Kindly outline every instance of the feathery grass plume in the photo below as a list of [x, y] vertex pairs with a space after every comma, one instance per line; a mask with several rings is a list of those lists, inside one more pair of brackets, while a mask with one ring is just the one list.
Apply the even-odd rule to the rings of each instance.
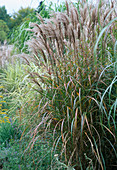
[[[61, 153], [60, 161], [62, 161], [69, 166], [73, 166], [77, 169], [86, 169], [86, 167], [90, 167], [90, 163], [87, 160], [88, 157], [91, 161], [91, 165], [93, 169], [103, 169], [114, 166], [116, 159], [116, 138], [115, 140], [116, 122], [115, 116], [116, 108], [116, 98], [115, 93], [116, 83], [116, 61], [113, 60], [116, 52], [115, 44], [112, 43], [113, 36], [116, 40], [116, 31], [114, 25], [116, 21], [115, 5], [112, 5], [113, 10], [110, 12], [110, 6], [100, 0], [98, 6], [89, 5], [84, 1], [78, 4], [78, 9], [72, 4], [69, 5], [66, 1], [67, 12], [66, 10], [65, 13], [59, 12], [55, 13], [51, 18], [44, 21], [39, 25], [33, 22], [32, 26], [33, 38], [28, 43], [33, 50], [34, 54], [33, 58], [35, 63], [39, 68], [44, 67], [46, 73], [40, 74], [32, 71], [30, 75], [32, 76], [33, 80], [39, 87], [41, 83], [45, 84], [46, 88], [41, 88], [42, 101], [43, 105], [41, 115], [43, 120], [35, 127], [36, 133], [41, 126], [45, 127], [46, 131], [50, 126], [49, 130], [53, 131], [54, 137], [53, 149], [54, 153]], [[37, 137], [36, 136], [35, 130], [33, 138]], [[34, 145], [33, 139], [30, 144]], [[113, 115], [111, 110], [115, 110]], [[112, 152], [109, 154], [109, 149]]]

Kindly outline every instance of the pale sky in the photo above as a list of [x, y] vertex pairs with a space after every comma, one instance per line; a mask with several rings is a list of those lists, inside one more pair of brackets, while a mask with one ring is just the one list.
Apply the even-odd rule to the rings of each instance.
[[[7, 13], [12, 14], [15, 12], [17, 12], [21, 7], [25, 7], [23, 8], [30, 6], [28, 7], [37, 8], [39, 4], [39, 2], [42, 0], [0, 0], [0, 7], [5, 5], [6, 9], [7, 9]], [[51, 1], [56, 3], [62, 1], [66, 1], [64, 0], [44, 0], [48, 3], [51, 2]], [[76, 2], [78, 1], [76, 0], [70, 0]]]

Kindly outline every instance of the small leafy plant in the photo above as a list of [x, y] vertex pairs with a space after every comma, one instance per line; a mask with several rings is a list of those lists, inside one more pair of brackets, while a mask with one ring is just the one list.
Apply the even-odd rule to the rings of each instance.
[[6, 122], [1, 124], [0, 131], [0, 145], [6, 147], [8, 146], [11, 140], [15, 140], [20, 139], [21, 135], [21, 131], [19, 131], [16, 125], [17, 124], [15, 124], [11, 122], [11, 118], [10, 121], [11, 123], [6, 123]]

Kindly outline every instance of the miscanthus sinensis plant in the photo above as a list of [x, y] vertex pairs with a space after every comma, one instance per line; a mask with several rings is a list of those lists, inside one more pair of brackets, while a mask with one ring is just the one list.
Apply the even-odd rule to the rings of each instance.
[[[116, 2], [108, 3], [104, 1], [100, 1], [97, 5], [93, 6], [88, 4], [87, 1], [79, 2], [75, 5], [66, 3], [66, 10], [64, 13], [60, 12], [53, 13], [50, 19], [43, 19], [39, 14], [38, 17], [42, 24], [32, 23], [30, 25], [33, 36], [30, 41], [28, 41], [29, 48], [33, 51], [33, 56], [31, 55], [32, 62], [40, 69], [41, 67], [46, 73], [41, 74], [37, 71], [30, 70], [30, 77], [37, 86], [37, 90], [42, 96], [42, 97], [39, 103], [39, 111], [36, 113], [42, 118], [39, 124], [36, 126], [32, 132], [33, 137], [29, 145], [34, 146], [35, 142], [41, 135], [45, 135], [49, 132], [53, 133], [53, 148], [52, 153], [59, 154], [58, 159], [69, 167], [73, 165], [75, 169], [112, 169], [116, 167], [116, 159], [117, 155], [116, 148], [116, 128], [117, 84], [117, 60], [116, 56], [117, 52], [117, 19]], [[45, 88], [42, 88], [41, 83], [45, 84]], [[30, 62], [27, 63], [30, 67]]]

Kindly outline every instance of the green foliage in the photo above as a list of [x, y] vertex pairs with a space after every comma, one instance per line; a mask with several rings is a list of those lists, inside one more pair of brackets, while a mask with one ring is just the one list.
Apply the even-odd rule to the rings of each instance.
[[[49, 134], [43, 138], [38, 137], [37, 141], [36, 141], [35, 145], [30, 148], [28, 147], [29, 145], [30, 139], [31, 141], [30, 135], [27, 134], [29, 129], [34, 128], [35, 126], [33, 119], [30, 120], [34, 113], [39, 111], [38, 110], [38, 102], [40, 99], [38, 94], [34, 91], [35, 85], [30, 82], [29, 76], [24, 72], [24, 68], [28, 70], [28, 66], [23, 65], [19, 65], [18, 63], [14, 65], [9, 65], [6, 70], [1, 71], [1, 85], [4, 86], [3, 91], [4, 96], [4, 100], [7, 101], [8, 104], [10, 108], [8, 108], [8, 115], [13, 118], [17, 125], [17, 126], [16, 127], [14, 123], [10, 124], [2, 124], [1, 130], [0, 133], [1, 134], [0, 139], [1, 143], [0, 156], [0, 163], [4, 170], [5, 169], [19, 169], [19, 167], [23, 169], [30, 169], [35, 168], [44, 170], [50, 167], [51, 163], [51, 153], [52, 143], [51, 145], [52, 138], [50, 134]], [[35, 121], [36, 125], [39, 121], [39, 116], [37, 112], [36, 118], [37, 116], [37, 121]], [[46, 143], [46, 138], [50, 138], [50, 142]], [[22, 122], [23, 122], [23, 126], [21, 124], [19, 129], [18, 124]], [[32, 69], [36, 69], [33, 64], [32, 65]]]
[[5, 22], [2, 20], [0, 20], [0, 30], [5, 32], [8, 33], [9, 31], [9, 29], [6, 23], [7, 22]]
[[62, 3], [59, 5], [55, 4], [55, 12], [64, 12], [66, 10], [66, 6], [64, 1], [63, 3]]
[[0, 42], [3, 43], [5, 39], [6, 40], [7, 39], [7, 35], [6, 32], [2, 31], [0, 31]]
[[22, 8], [18, 10], [20, 11], [14, 13], [12, 17], [13, 19], [13, 27], [21, 25], [22, 21], [23, 23], [24, 18], [25, 18], [29, 15], [34, 13], [34, 9], [28, 7], [26, 8], [20, 7]]
[[2, 20], [0, 20], [0, 42], [3, 43], [5, 39], [6, 41], [7, 38], [7, 34], [8, 36], [9, 29], [6, 23], [7, 22], [5, 22]]
[[52, 10], [52, 2], [49, 3], [48, 7], [46, 6], [44, 0], [37, 8], [36, 12], [39, 13], [42, 17], [43, 18], [49, 18], [50, 16], [50, 14]]
[[14, 142], [14, 140], [10, 142], [9, 147], [5, 148], [6, 147], [2, 147], [0, 150], [0, 164], [2, 165], [3, 169], [3, 170], [8, 169], [18, 170], [19, 168], [24, 169], [30, 169], [28, 170], [35, 169], [40, 170], [40, 169], [44, 170], [50, 168], [51, 162], [50, 157], [51, 159], [51, 147], [43, 141], [39, 140], [41, 141], [36, 142], [36, 144], [34, 148], [33, 148], [29, 151], [24, 152], [25, 147], [29, 146], [28, 145], [29, 138], [27, 137], [24, 141], [24, 138], [22, 141], [16, 140]]
[[30, 14], [29, 16], [24, 19], [22, 24], [20, 26], [16, 27], [12, 30], [12, 32], [10, 36], [10, 43], [14, 43], [15, 47], [19, 49], [20, 53], [21, 51], [23, 52], [27, 52], [27, 46], [25, 46], [25, 41], [26, 43], [27, 39], [28, 41], [31, 35], [29, 32], [28, 33], [26, 29], [30, 26], [29, 25], [30, 21], [35, 22], [36, 22], [37, 18], [36, 18], [35, 14]]
[[[13, 91], [19, 87], [20, 83], [23, 79], [24, 74], [23, 73], [24, 69], [23, 71], [23, 65], [21, 66], [19, 62], [18, 64], [18, 60], [16, 64], [17, 65], [12, 66], [10, 63], [7, 68], [8, 69], [4, 69], [4, 73], [3, 73], [0, 75], [2, 79], [1, 82], [4, 87], [8, 92]], [[7, 81], [7, 85], [6, 83]]]
[[0, 20], [2, 20], [6, 22], [9, 28], [10, 22], [10, 15], [7, 14], [7, 10], [6, 10], [5, 6], [1, 6], [3, 7], [0, 7]]
[[0, 143], [1, 147], [7, 147], [8, 146], [10, 141], [12, 140], [16, 140], [20, 138], [21, 136], [21, 132], [18, 131], [20, 130], [18, 130], [16, 125], [14, 122], [13, 124], [10, 118], [10, 123], [6, 123], [6, 122], [1, 124], [0, 129]]

